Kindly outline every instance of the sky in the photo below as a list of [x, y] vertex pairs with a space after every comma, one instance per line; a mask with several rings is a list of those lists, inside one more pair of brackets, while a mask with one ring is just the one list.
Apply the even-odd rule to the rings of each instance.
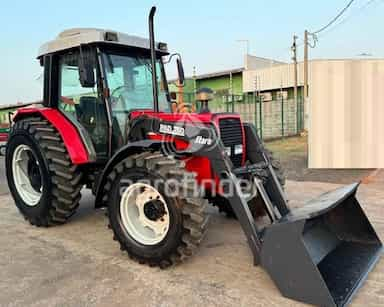
[[[156, 24], [156, 40], [167, 42], [171, 52], [178, 52], [182, 54], [186, 75], [191, 75], [195, 65], [197, 74], [218, 71], [243, 66], [243, 57], [246, 51], [246, 44], [237, 40], [250, 40], [250, 54], [285, 61], [291, 61], [290, 47], [294, 33], [299, 36], [299, 45], [302, 40], [304, 30], [316, 31], [331, 20], [346, 4], [348, 0], [324, 0], [320, 1], [298, 0], [273, 0], [231, 1], [205, 0], [183, 1], [113, 0], [105, 1], [95, 0], [35, 1], [3, 0], [0, 3], [0, 27], [1, 31], [0, 56], [0, 104], [11, 104], [19, 101], [27, 102], [41, 99], [42, 92], [41, 69], [36, 57], [39, 46], [45, 42], [54, 38], [64, 29], [79, 27], [92, 27], [105, 28], [145, 37], [148, 36], [147, 16], [151, 5], [157, 5]], [[355, 0], [354, 4], [336, 24], [319, 35], [316, 48], [310, 50], [310, 58], [358, 58], [358, 54], [367, 53], [376, 58], [384, 57], [384, 40], [381, 32], [383, 27], [384, 0]], [[168, 67], [170, 78], [175, 75], [176, 67]], [[299, 49], [299, 60], [302, 59], [302, 45]]]

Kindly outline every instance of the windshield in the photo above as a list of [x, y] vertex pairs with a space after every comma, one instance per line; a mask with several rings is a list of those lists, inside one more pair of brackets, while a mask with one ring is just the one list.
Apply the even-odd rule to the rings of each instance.
[[[145, 57], [137, 55], [121, 55], [104, 53], [104, 58], [105, 72], [111, 99], [112, 109], [115, 113], [126, 113], [133, 110], [140, 109], [154, 109], [152, 82], [152, 73], [151, 60], [149, 56]], [[161, 60], [157, 60], [157, 76], [159, 81], [158, 85], [159, 93], [159, 110], [166, 112], [170, 110], [170, 106], [168, 100]]]
[[[103, 55], [104, 72], [109, 90], [112, 115], [113, 146], [116, 150], [128, 142], [129, 121], [129, 112], [134, 110], [147, 109], [154, 110], [152, 79], [152, 69], [150, 55], [140, 55], [136, 52], [132, 55], [128, 53], [122, 54], [109, 53], [105, 52]], [[170, 105], [167, 93], [167, 88], [163, 66], [161, 59], [158, 59], [156, 64], [158, 83], [158, 91], [159, 111], [166, 112], [170, 112]]]

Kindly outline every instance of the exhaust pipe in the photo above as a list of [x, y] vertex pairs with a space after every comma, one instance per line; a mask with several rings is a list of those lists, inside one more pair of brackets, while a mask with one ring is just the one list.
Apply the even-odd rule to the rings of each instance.
[[154, 25], [154, 17], [156, 10], [156, 8], [157, 7], [153, 6], [150, 11], [148, 20], [149, 26], [149, 33], [150, 49], [151, 55], [152, 77], [153, 97], [154, 107], [154, 111], [157, 112], [159, 111], [158, 94], [157, 74], [156, 65], [156, 50], [155, 46]]

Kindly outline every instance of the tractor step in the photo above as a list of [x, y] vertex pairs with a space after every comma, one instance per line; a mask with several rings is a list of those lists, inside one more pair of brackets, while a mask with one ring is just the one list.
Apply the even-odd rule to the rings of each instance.
[[355, 196], [359, 184], [354, 184], [327, 193], [312, 201], [302, 208], [294, 209], [287, 215], [265, 229], [261, 254], [261, 264], [268, 272], [283, 295], [289, 298], [320, 306], [346, 306], [352, 297], [380, 257], [382, 249], [382, 244], [360, 206]]

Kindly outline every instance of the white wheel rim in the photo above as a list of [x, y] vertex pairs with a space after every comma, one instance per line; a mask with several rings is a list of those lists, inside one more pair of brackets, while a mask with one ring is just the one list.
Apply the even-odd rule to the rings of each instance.
[[[155, 245], [161, 242], [166, 236], [168, 232], [170, 223], [169, 213], [167, 205], [161, 194], [153, 187], [147, 184], [141, 183], [136, 183], [129, 186], [123, 193], [120, 204], [120, 212], [122, 223], [125, 229], [134, 240], [144, 245]], [[157, 206], [161, 206], [163, 212], [155, 220], [153, 216], [148, 216], [148, 210], [153, 208], [154, 200]]]
[[[33, 187], [30, 179], [28, 173], [28, 165], [31, 161], [30, 154], [34, 155], [32, 151], [29, 146], [23, 144], [18, 146], [13, 153], [12, 164], [13, 178], [16, 189], [20, 197], [21, 197], [25, 204], [31, 207], [36, 206], [39, 202], [41, 198], [43, 190], [42, 185], [41, 186], [40, 191], [38, 191]], [[35, 157], [35, 164], [39, 167], [37, 159]], [[41, 171], [40, 174], [41, 177]]]

